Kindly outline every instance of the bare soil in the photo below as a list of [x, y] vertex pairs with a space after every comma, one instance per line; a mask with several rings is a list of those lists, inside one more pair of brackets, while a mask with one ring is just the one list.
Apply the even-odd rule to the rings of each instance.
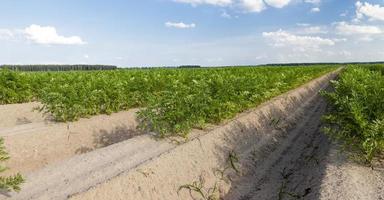
[[37, 103], [25, 103], [27, 104], [4, 105], [0, 105], [0, 118], [5, 121], [0, 121], [0, 137], [4, 138], [6, 148], [10, 155], [11, 159], [6, 164], [11, 169], [6, 171], [6, 174], [12, 174], [18, 172], [24, 174], [28, 174], [51, 164], [53, 164], [77, 155], [85, 153], [120, 142], [141, 134], [136, 128], [138, 124], [136, 120], [136, 113], [137, 109], [117, 113], [110, 115], [102, 115], [80, 120], [76, 122], [66, 123], [58, 123], [51, 120], [40, 112], [33, 109], [40, 105]]
[[330, 141], [326, 135], [321, 131], [322, 126], [321, 117], [325, 113], [326, 105], [325, 100], [320, 97], [313, 100], [307, 107], [302, 118], [295, 124], [293, 129], [289, 130], [288, 137], [281, 143], [270, 146], [259, 151], [259, 152], [265, 155], [260, 155], [256, 158], [251, 156], [247, 175], [240, 177], [233, 184], [231, 189], [224, 199], [232, 200], [236, 199], [243, 200], [258, 200], [293, 199], [324, 200], [375, 200], [384, 199], [384, 171], [379, 168], [373, 169], [355, 162], [348, 157], [345, 151], [338, 145]]
[[35, 102], [31, 102], [33, 103], [18, 104], [0, 105], [0, 129], [2, 129], [8, 127], [12, 127], [20, 125], [41, 122], [48, 122], [49, 120], [49, 116], [44, 116], [39, 112], [35, 111], [42, 104]]

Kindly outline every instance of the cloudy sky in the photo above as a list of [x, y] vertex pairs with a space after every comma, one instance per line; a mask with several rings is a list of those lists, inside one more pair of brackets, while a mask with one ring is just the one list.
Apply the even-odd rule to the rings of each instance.
[[282, 62], [328, 62], [351, 61], [371, 61], [384, 60], [384, 0], [209, 0], [46, 0], [0, 0], [0, 64], [32, 64], [66, 63], [113, 64], [123, 67], [140, 66], [172, 66], [184, 64], [196, 64], [208, 66], [229, 65], [246, 65]]

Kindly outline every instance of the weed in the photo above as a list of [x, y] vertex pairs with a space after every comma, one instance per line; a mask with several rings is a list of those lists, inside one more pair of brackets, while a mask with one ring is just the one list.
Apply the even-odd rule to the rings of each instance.
[[[8, 176], [6, 177], [0, 176], [0, 189], [1, 189], [8, 191], [12, 191], [10, 190], [18, 191], [20, 190], [20, 186], [24, 181], [24, 179], [19, 173], [13, 176]], [[4, 141], [1, 137], [0, 140], [0, 161], [3, 162], [9, 159], [8, 153], [6, 151], [4, 145]], [[1, 173], [7, 170], [8, 168], [4, 166], [0, 166], [0, 173]]]
[[199, 181], [195, 181], [191, 184], [188, 184], [180, 186], [178, 190], [178, 195], [181, 190], [185, 189], [189, 191], [191, 198], [195, 199], [193, 194], [195, 193], [196, 194], [203, 200], [217, 200], [219, 199], [218, 188], [218, 183], [216, 182], [212, 188], [206, 189], [205, 188], [205, 180], [200, 175]]
[[230, 151], [229, 154], [228, 158], [228, 162], [230, 165], [230, 166], [236, 173], [240, 173], [240, 170], [239, 170], [237, 165], [239, 164], [239, 159], [236, 152], [234, 151]]
[[278, 124], [280, 123], [280, 118], [276, 119], [277, 118], [272, 118], [270, 124], [268, 124], [276, 129], [278, 128]]

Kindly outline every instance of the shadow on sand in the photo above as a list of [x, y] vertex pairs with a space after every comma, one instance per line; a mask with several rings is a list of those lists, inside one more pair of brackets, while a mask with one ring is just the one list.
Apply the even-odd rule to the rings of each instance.
[[[257, 116], [259, 122], [251, 123], [237, 122], [226, 130], [225, 145], [217, 145], [217, 155], [221, 155], [222, 163], [228, 163], [226, 162], [228, 152], [238, 152], [237, 156], [241, 170], [240, 174], [229, 173], [228, 175], [232, 182], [230, 190], [222, 199], [232, 200], [236, 199], [247, 200], [255, 200], [306, 199], [315, 200], [320, 198], [320, 192], [322, 181], [324, 177], [327, 164], [327, 157], [330, 152], [331, 147], [331, 143], [327, 136], [321, 131], [322, 125], [320, 117], [324, 114], [326, 108], [326, 104], [322, 98], [315, 98], [298, 114], [293, 114], [292, 118], [278, 119], [274, 119], [275, 114], [283, 111], [279, 110], [269, 110], [273, 114], [264, 113]], [[240, 145], [238, 141], [249, 141]], [[219, 166], [223, 168], [226, 166]]]
[[76, 150], [76, 154], [81, 154], [86, 153], [92, 151], [96, 149], [105, 147], [121, 142], [143, 134], [143, 132], [134, 128], [129, 127], [125, 126], [117, 126], [112, 130], [108, 131], [103, 129], [94, 132], [93, 136], [94, 138], [92, 147], [82, 147]]

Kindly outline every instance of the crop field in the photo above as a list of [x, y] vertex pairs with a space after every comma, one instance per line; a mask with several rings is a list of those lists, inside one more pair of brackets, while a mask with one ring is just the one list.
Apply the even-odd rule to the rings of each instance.
[[55, 120], [60, 122], [75, 121], [81, 118], [102, 114], [108, 114], [132, 108], [144, 108], [139, 113], [139, 118], [142, 122], [141, 126], [157, 133], [161, 136], [176, 134], [186, 136], [190, 128], [202, 128], [208, 123], [218, 123], [225, 119], [228, 119], [245, 110], [256, 106], [262, 102], [298, 86], [321, 75], [334, 70], [334, 66], [327, 67], [311, 66], [309, 67], [256, 67], [205, 69], [165, 69], [143, 70], [130, 70], [87, 72], [14, 72], [6, 70], [0, 70], [0, 104], [22, 103], [32, 101], [39, 101], [43, 104], [42, 111], [52, 114]]
[[334, 92], [329, 93], [325, 93], [331, 107], [333, 108], [330, 114], [324, 117], [325, 121], [330, 125], [325, 129], [333, 136], [345, 142], [347, 145], [356, 147], [361, 150], [365, 157], [366, 161], [371, 161], [374, 157], [383, 152], [384, 148], [384, 80], [383, 74], [384, 70], [384, 66], [376, 65], [368, 66], [350, 66], [343, 72], [338, 80], [333, 82]]
[[[318, 65], [200, 68], [187, 67], [183, 68], [124, 69], [83, 71], [77, 66], [71, 66], [80, 71], [33, 71], [33, 66], [28, 66], [25, 71], [0, 68], [0, 161], [6, 161], [6, 166], [1, 166], [0, 186], [13, 199], [32, 199], [47, 198], [70, 199], [152, 199], [162, 195], [168, 199], [241, 199], [245, 196], [251, 199], [334, 199], [355, 196], [359, 199], [380, 199], [384, 194], [380, 189], [384, 182], [384, 174], [376, 169], [382, 166], [384, 147], [384, 65], [377, 64]], [[357, 165], [346, 157], [350, 153], [360, 160]], [[364, 187], [355, 185], [356, 180], [366, 183]], [[42, 66], [42, 70], [52, 70], [46, 66]], [[340, 142], [346, 148], [339, 148]], [[157, 188], [150, 191], [144, 188]]]
[[135, 0], [114, 0], [110, 1], [74, 0], [50, 1], [28, 0], [8, 0], [1, 3], [0, 19], [9, 19], [0, 24], [0, 135], [0, 200], [265, 200], [384, 200], [384, 0]]

